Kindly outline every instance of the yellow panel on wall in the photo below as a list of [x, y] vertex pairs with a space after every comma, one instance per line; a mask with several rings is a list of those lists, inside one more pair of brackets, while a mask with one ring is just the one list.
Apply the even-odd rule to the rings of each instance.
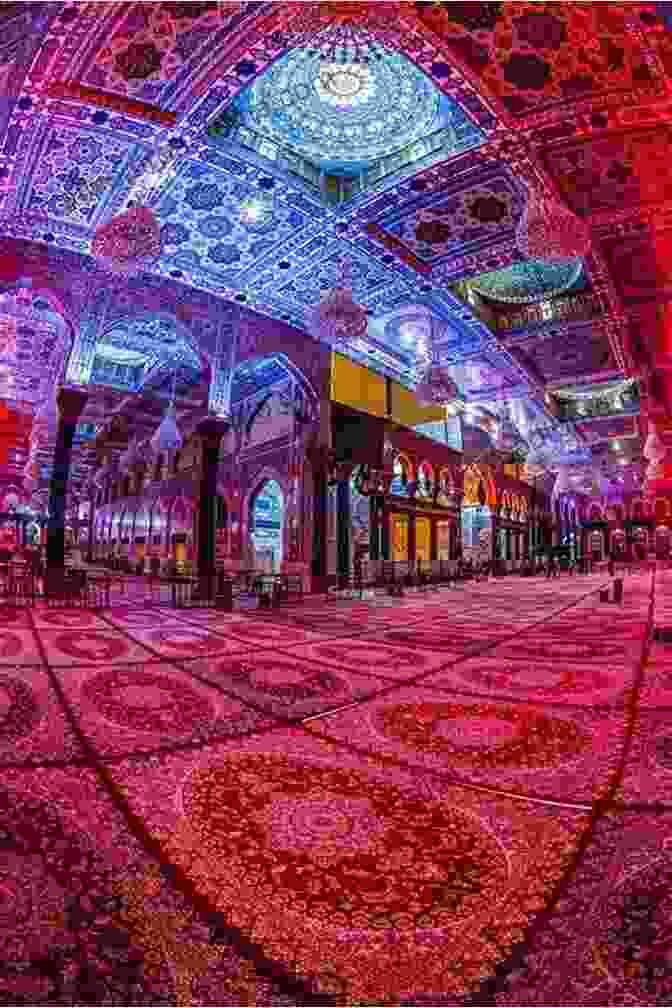
[[424, 566], [428, 566], [431, 561], [431, 535], [430, 520], [427, 518], [416, 518], [416, 560]]
[[445, 410], [441, 407], [424, 407], [419, 404], [414, 393], [392, 380], [391, 385], [391, 416], [394, 421], [404, 426], [411, 428], [421, 424], [445, 420]]
[[394, 562], [404, 562], [408, 561], [408, 531], [409, 523], [408, 516], [404, 514], [393, 514], [391, 519], [392, 525], [392, 550]]
[[382, 418], [386, 416], [386, 385], [385, 378], [337, 353], [333, 353], [331, 363], [331, 400], [337, 402], [362, 412]]

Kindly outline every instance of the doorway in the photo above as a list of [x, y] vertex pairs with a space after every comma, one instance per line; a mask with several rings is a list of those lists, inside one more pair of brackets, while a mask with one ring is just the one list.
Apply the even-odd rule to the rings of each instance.
[[251, 538], [253, 550], [253, 568], [267, 573], [280, 573], [283, 556], [283, 531], [285, 508], [284, 497], [280, 485], [274, 480], [269, 480], [262, 484], [252, 501], [251, 512]]

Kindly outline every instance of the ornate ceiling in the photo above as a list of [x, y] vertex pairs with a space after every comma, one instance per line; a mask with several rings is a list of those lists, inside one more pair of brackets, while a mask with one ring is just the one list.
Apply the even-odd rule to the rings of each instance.
[[[655, 252], [658, 235], [672, 223], [671, 95], [672, 39], [657, 4], [495, 3], [314, 4], [242, 3], [46, 3], [2, 4], [0, 18], [0, 260], [18, 253], [36, 293], [50, 290], [73, 325], [74, 343], [66, 374], [128, 392], [140, 386], [152, 369], [181, 356], [185, 382], [211, 352], [233, 304], [304, 330], [307, 312], [350, 262], [354, 297], [369, 310], [369, 333], [352, 355], [412, 386], [418, 359], [413, 340], [433, 318], [438, 351], [467, 400], [500, 409], [502, 401], [524, 402], [536, 425], [556, 423], [564, 388], [605, 383], [629, 376], [643, 379], [642, 410], [656, 410], [650, 387], [658, 303], [672, 294], [672, 283]], [[594, 248], [585, 261], [561, 265], [523, 261], [514, 236], [534, 179], [540, 180], [591, 227]], [[90, 253], [95, 230], [141, 198], [157, 214], [162, 231], [162, 255], [142, 282], [105, 281], [94, 271]], [[383, 59], [322, 66], [306, 44], [310, 16], [319, 27], [346, 16], [381, 39]], [[608, 440], [591, 411], [571, 433], [585, 447], [593, 432]], [[152, 331], [147, 319], [164, 312], [166, 332]], [[18, 315], [0, 308], [4, 333]], [[0, 386], [9, 396], [12, 375], [4, 368]]]
[[451, 120], [452, 103], [441, 113], [441, 91], [402, 54], [393, 53], [366, 63], [324, 63], [318, 52], [298, 48], [274, 64], [252, 84], [240, 101], [243, 123], [246, 127], [283, 146], [291, 148], [320, 165], [333, 161], [339, 166], [367, 167], [370, 163], [395, 152], [432, 133]]

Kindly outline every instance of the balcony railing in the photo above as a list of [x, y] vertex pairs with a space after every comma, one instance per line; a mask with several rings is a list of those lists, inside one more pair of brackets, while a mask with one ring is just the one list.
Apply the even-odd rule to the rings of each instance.
[[528, 328], [529, 326], [569, 320], [586, 321], [601, 315], [601, 307], [593, 292], [586, 292], [539, 303], [519, 306], [516, 311], [501, 313], [494, 313], [494, 326], [497, 332]]
[[573, 399], [557, 399], [560, 412], [560, 419], [564, 421], [579, 421], [603, 417], [609, 417], [623, 415], [630, 415], [639, 411], [640, 403], [639, 391], [637, 385], [632, 387], [617, 394]]
[[477, 317], [495, 332], [505, 332], [525, 329], [529, 327], [564, 321], [586, 321], [598, 317], [602, 312], [601, 305], [592, 291], [559, 297], [553, 300], [534, 304], [504, 306], [502, 303], [495, 306], [484, 301], [476, 292], [469, 289], [468, 281], [454, 285], [454, 292], [471, 307]]

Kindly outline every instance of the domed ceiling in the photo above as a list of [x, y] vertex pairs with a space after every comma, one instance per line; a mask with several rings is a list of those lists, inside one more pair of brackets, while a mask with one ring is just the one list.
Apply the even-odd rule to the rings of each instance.
[[[383, 4], [67, 4], [51, 3], [0, 4], [0, 233], [22, 259], [39, 258], [45, 277], [57, 276], [84, 320], [74, 366], [92, 368], [94, 346], [101, 369], [116, 368], [131, 378], [141, 355], [151, 361], [164, 336], [148, 327], [110, 338], [114, 318], [134, 318], [157, 306], [199, 304], [204, 327], [233, 304], [305, 331], [307, 313], [350, 265], [354, 299], [367, 308], [371, 322], [366, 341], [352, 356], [412, 386], [415, 344], [432, 316], [442, 363], [470, 371], [454, 377], [468, 401], [528, 398], [539, 404], [561, 388], [619, 380], [627, 365], [629, 300], [637, 295], [637, 312], [650, 291], [637, 294], [643, 230], [672, 186], [667, 127], [660, 121], [669, 83], [667, 36], [648, 5], [584, 4], [490, 4], [399, 4], [390, 22], [372, 24]], [[99, 311], [91, 251], [97, 228], [120, 215], [139, 195], [159, 220], [162, 254], [134, 286], [107, 284], [111, 310]], [[516, 232], [528, 197], [528, 171], [537, 171], [594, 233], [593, 252], [581, 263], [517, 262]], [[352, 10], [382, 42], [383, 59], [317, 58], [303, 11], [311, 8], [321, 28], [333, 7], [342, 21]], [[645, 199], [637, 175], [656, 141], [658, 154]], [[321, 175], [331, 173], [354, 182], [324, 196]], [[191, 320], [194, 347], [206, 339]], [[587, 402], [585, 424], [595, 422]]]
[[450, 120], [450, 107], [442, 107], [441, 94], [433, 83], [407, 59], [399, 53], [387, 53], [364, 64], [347, 59], [342, 62], [325, 62], [312, 50], [298, 49], [279, 60], [249, 88], [241, 103], [244, 121], [249, 127], [319, 163], [364, 164], [399, 150]]

